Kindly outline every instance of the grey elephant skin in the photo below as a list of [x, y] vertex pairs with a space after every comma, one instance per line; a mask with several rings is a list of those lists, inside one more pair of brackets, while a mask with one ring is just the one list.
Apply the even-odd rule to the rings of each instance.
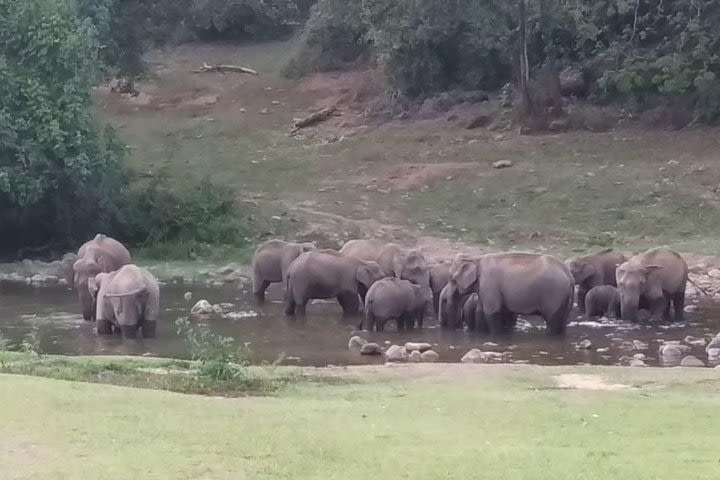
[[627, 255], [609, 250], [605, 250], [595, 254], [573, 258], [568, 261], [568, 266], [578, 287], [577, 292], [577, 305], [581, 312], [585, 313], [585, 297], [592, 288], [603, 285], [617, 286], [615, 273], [618, 266], [627, 261]]
[[463, 328], [463, 314], [462, 309], [468, 299], [474, 292], [470, 291], [463, 294], [459, 293], [455, 285], [449, 282], [443, 287], [439, 296], [437, 311], [437, 319], [442, 328], [453, 329], [459, 329]]
[[336, 298], [340, 304], [345, 315], [355, 315], [359, 313], [359, 296], [364, 300], [367, 293], [374, 283], [384, 277], [383, 273], [377, 263], [360, 260], [342, 255], [337, 252], [320, 250], [303, 253], [290, 265], [287, 276], [285, 299], [285, 314], [290, 315], [297, 314], [304, 315], [307, 303], [311, 299], [321, 299]]
[[287, 272], [292, 262], [303, 253], [314, 250], [315, 246], [311, 243], [293, 243], [281, 240], [276, 239], [267, 241], [258, 247], [253, 255], [252, 266], [253, 292], [256, 299], [257, 303], [262, 304], [265, 300], [265, 293], [270, 284], [280, 282], [285, 283]]
[[96, 237], [82, 245], [78, 251], [77, 258], [72, 267], [73, 273], [73, 285], [77, 293], [82, 308], [83, 318], [87, 321], [94, 321], [96, 308], [95, 302], [88, 288], [88, 280], [100, 273], [109, 273], [131, 263], [131, 256], [126, 247], [116, 240], [99, 233]]
[[634, 322], [638, 320], [638, 310], [643, 303], [649, 307], [652, 321], [670, 321], [670, 311], [671, 303], [674, 310], [674, 321], [682, 321], [685, 302], [685, 291], [688, 278], [688, 266], [682, 257], [676, 252], [666, 247], [657, 247], [635, 256], [626, 262], [617, 267], [616, 278], [620, 296], [621, 316], [625, 320]]
[[442, 263], [431, 264], [428, 269], [429, 270], [430, 286], [433, 296], [433, 307], [435, 314], [439, 316], [440, 310], [440, 296], [442, 291], [448, 283], [450, 278], [450, 262]]
[[[479, 300], [479, 296], [477, 293], [473, 293], [466, 298], [466, 299], [460, 310], [460, 324], [463, 324], [467, 326], [469, 330], [474, 331], [476, 330], [482, 333], [488, 333], [489, 329], [483, 313], [482, 306]], [[511, 328], [515, 328], [513, 324]]]
[[399, 331], [414, 328], [415, 324], [422, 327], [424, 313], [429, 299], [424, 293], [421, 287], [409, 281], [392, 277], [388, 277], [375, 282], [370, 288], [366, 296], [363, 320], [361, 325], [362, 329], [369, 331], [383, 331], [386, 321], [395, 320]]
[[593, 288], [588, 292], [585, 298], [585, 310], [586, 319], [589, 320], [596, 316], [604, 316], [617, 318], [621, 318], [620, 305], [620, 295], [617, 288], [610, 285], [601, 285]]
[[97, 291], [96, 327], [99, 334], [111, 334], [114, 329], [121, 332], [125, 338], [135, 338], [139, 328], [142, 332], [142, 336], [147, 338], [155, 336], [160, 309], [160, 295], [158, 282], [152, 274], [144, 269], [131, 264], [122, 267], [115, 272], [98, 274], [91, 283], [91, 289]]
[[430, 288], [430, 275], [427, 261], [421, 251], [416, 249], [405, 251], [396, 244], [383, 242], [375, 239], [351, 240], [344, 244], [340, 251], [343, 255], [367, 261], [376, 261], [386, 277], [393, 276], [397, 278], [408, 280], [415, 284]]
[[[552, 256], [529, 253], [499, 253], [473, 257], [460, 253], [454, 258], [450, 272], [450, 283], [459, 295], [477, 292], [484, 319], [490, 332], [494, 334], [510, 331], [514, 328], [518, 314], [533, 315], [540, 315], [546, 323], [548, 333], [555, 334], [564, 333], [573, 303], [574, 289], [574, 279], [568, 267], [560, 260]], [[451, 303], [458, 297], [454, 294]]]

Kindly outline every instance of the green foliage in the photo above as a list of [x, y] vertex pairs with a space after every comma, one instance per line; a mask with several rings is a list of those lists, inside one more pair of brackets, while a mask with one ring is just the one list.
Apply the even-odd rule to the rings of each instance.
[[206, 378], [217, 381], [250, 381], [252, 376], [246, 367], [246, 356], [245, 348], [236, 346], [233, 339], [215, 334], [206, 327], [194, 324], [187, 318], [179, 318], [176, 322], [178, 334], [183, 337], [191, 352], [193, 360], [197, 361], [199, 365], [195, 373], [199, 379]]
[[29, 332], [25, 336], [20, 346], [20, 351], [25, 353], [32, 354], [38, 357], [41, 357], [41, 352], [39, 330], [38, 326], [35, 324], [33, 324]]
[[0, 239], [0, 249], [52, 240], [72, 244], [75, 238], [83, 238], [107, 226], [109, 212], [104, 208], [120, 186], [122, 171], [119, 152], [112, 131], [98, 132], [91, 114], [90, 89], [97, 79], [98, 40], [92, 22], [78, 18], [68, 3], [31, 0], [20, 2], [0, 0], [0, 99], [0, 223], [5, 231], [14, 231], [15, 235]]

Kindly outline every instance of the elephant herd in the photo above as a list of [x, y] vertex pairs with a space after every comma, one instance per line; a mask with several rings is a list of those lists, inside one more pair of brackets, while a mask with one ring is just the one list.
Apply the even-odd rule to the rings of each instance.
[[[679, 254], [666, 247], [658, 247], [636, 255], [627, 255], [610, 250], [562, 261], [551, 255], [515, 252], [495, 253], [473, 256], [461, 253], [443, 261], [430, 263], [419, 249], [406, 250], [395, 244], [369, 239], [348, 241], [340, 250], [316, 249], [313, 244], [270, 240], [256, 248], [252, 263], [253, 293], [258, 303], [264, 303], [266, 289], [273, 283], [282, 283], [285, 288], [284, 307], [286, 315], [303, 315], [311, 299], [336, 299], [347, 316], [361, 315], [360, 329], [382, 331], [388, 321], [394, 321], [399, 330], [422, 327], [425, 316], [435, 314], [442, 327], [450, 329], [465, 328], [493, 334], [513, 331], [519, 315], [539, 315], [545, 322], [549, 334], [564, 333], [574, 302], [587, 316], [606, 315], [637, 322], [640, 309], [648, 310], [653, 321], [669, 321], [673, 309], [675, 321], [682, 321], [688, 272], [687, 264]], [[98, 334], [122, 333], [126, 337], [135, 337], [139, 329], [144, 337], [154, 337], [159, 313], [159, 284], [150, 272], [133, 264], [129, 251], [119, 241], [99, 234], [63, 259], [63, 270], [67, 281], [77, 293], [84, 319], [95, 322]]]
[[83, 318], [87, 321], [94, 321], [99, 334], [121, 333], [125, 338], [135, 338], [139, 329], [144, 337], [154, 337], [159, 313], [159, 283], [150, 272], [133, 264], [129, 250], [118, 241], [99, 233], [96, 237], [82, 245], [76, 254], [68, 254], [63, 259], [63, 274], [67, 283], [76, 291], [82, 310]]
[[519, 315], [539, 315], [545, 322], [549, 334], [564, 333], [574, 302], [589, 317], [606, 315], [637, 322], [640, 309], [647, 309], [653, 321], [669, 321], [673, 307], [675, 321], [682, 321], [688, 270], [687, 265], [679, 254], [666, 247], [658, 247], [636, 255], [627, 255], [607, 250], [595, 254], [562, 261], [552, 255], [512, 252], [478, 255], [456, 254], [454, 258], [434, 263], [429, 263], [419, 249], [406, 250], [394, 244], [371, 239], [349, 241], [339, 250], [317, 249], [311, 244], [271, 240], [257, 247], [252, 263], [253, 291], [258, 302], [262, 303], [269, 284], [282, 282], [285, 288], [284, 303], [286, 315], [304, 314], [308, 302], [313, 299], [337, 299], [345, 316], [361, 315], [360, 329], [381, 331], [389, 320], [395, 321], [399, 330], [423, 325], [423, 320], [428, 313], [434, 313], [442, 327], [450, 329], [465, 328], [493, 334], [513, 331]]

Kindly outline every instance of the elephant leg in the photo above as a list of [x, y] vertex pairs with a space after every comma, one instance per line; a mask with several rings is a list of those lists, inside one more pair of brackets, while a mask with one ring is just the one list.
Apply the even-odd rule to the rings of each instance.
[[350, 317], [358, 315], [359, 311], [360, 302], [359, 301], [358, 294], [354, 292], [344, 292], [337, 296], [338, 303], [339, 303], [343, 310], [343, 316]]
[[678, 322], [682, 322], [684, 318], [685, 295], [685, 291], [677, 293], [672, 296], [672, 302], [674, 310], [674, 321]]
[[664, 295], [660, 295], [659, 297], [648, 299], [648, 303], [650, 308], [651, 320], [655, 322], [661, 322], [667, 320], [668, 308], [668, 300]]
[[503, 318], [503, 327], [506, 333], [512, 333], [516, 327], [517, 321], [517, 314], [513, 313], [508, 310], [505, 310]]
[[561, 335], [565, 333], [566, 328], [570, 312], [570, 305], [561, 306], [557, 311], [542, 316], [547, 324], [546, 325], [547, 333], [554, 335]]
[[124, 338], [132, 339], [136, 338], [137, 334], [137, 326], [136, 324], [134, 325], [124, 325], [120, 326], [121, 331]]
[[585, 303], [586, 297], [589, 291], [589, 290], [582, 286], [578, 286], [577, 299], [577, 304], [579, 309], [581, 313], [586, 313], [586, 307]]
[[438, 315], [440, 311], [440, 292], [433, 292], [433, 303], [434, 315]]
[[264, 280], [253, 281], [253, 293], [258, 304], [263, 304], [265, 301], [265, 293], [268, 287], [270, 286], [271, 282]]
[[504, 330], [503, 325], [503, 312], [499, 311], [490, 313], [486, 312], [485, 317], [487, 322], [489, 333], [495, 335], [503, 333]]
[[100, 320], [96, 320], [96, 325], [97, 333], [101, 335], [111, 335], [113, 332], [113, 327], [112, 322], [106, 320], [102, 320], [98, 319]]
[[287, 291], [284, 297], [285, 309], [284, 307], [285, 314], [291, 316], [295, 314], [297, 306], [294, 296], [292, 291]]
[[154, 321], [144, 321], [141, 327], [142, 333], [143, 338], [154, 338], [156, 335], [156, 327], [157, 323]]

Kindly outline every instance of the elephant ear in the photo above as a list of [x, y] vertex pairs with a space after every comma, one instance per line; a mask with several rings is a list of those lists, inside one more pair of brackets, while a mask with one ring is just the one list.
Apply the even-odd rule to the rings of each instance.
[[477, 264], [468, 258], [457, 258], [452, 269], [451, 278], [458, 287], [461, 293], [467, 292], [473, 284], [477, 281], [479, 272]]
[[578, 276], [578, 281], [583, 281], [596, 273], [595, 267], [591, 264], [586, 262], [581, 265], [579, 269]]
[[97, 263], [101, 269], [102, 272], [108, 272], [112, 271], [111, 265], [110, 264], [110, 260], [105, 256], [101, 256], [97, 258]]
[[362, 262], [357, 269], [356, 276], [356, 280], [360, 283], [364, 285], [368, 288], [376, 281], [382, 277], [382, 272], [378, 264], [374, 262]]

